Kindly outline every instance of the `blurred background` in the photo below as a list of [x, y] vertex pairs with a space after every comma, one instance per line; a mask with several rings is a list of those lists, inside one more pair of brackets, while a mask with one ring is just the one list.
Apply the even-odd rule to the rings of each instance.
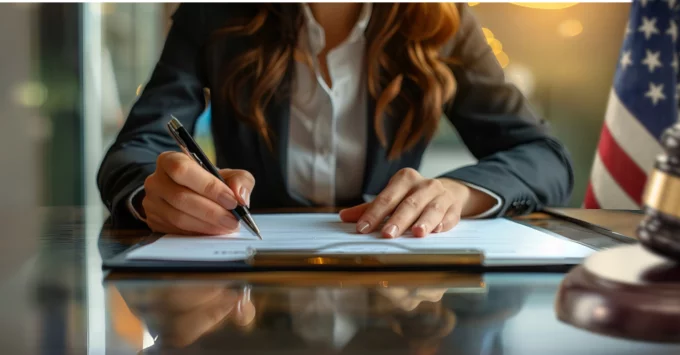
[[[30, 132], [25, 138], [36, 151], [39, 172], [36, 193], [41, 205], [96, 205], [101, 203], [95, 185], [95, 175], [103, 154], [117, 133], [137, 95], [143, 87], [161, 51], [171, 15], [178, 4], [151, 3], [33, 4], [0, 4], [0, 18], [19, 13], [24, 21], [5, 30], [18, 36], [14, 41], [21, 41], [20, 52], [0, 57], [0, 67], [14, 66], [24, 75], [6, 83], [12, 105], [31, 113], [5, 119], [23, 121]], [[566, 144], [574, 159], [576, 171], [576, 186], [570, 205], [580, 207], [593, 159], [627, 19], [629, 3], [536, 3], [524, 4], [502, 3], [469, 3], [483, 25], [488, 41], [507, 74], [507, 79], [517, 84], [540, 114], [551, 123], [554, 134]], [[428, 151], [421, 170], [424, 175], [432, 176], [453, 166], [467, 164], [474, 161], [448, 122], [442, 125], [434, 143]], [[208, 125], [210, 117], [206, 113], [195, 135], [208, 151], [212, 151]]]

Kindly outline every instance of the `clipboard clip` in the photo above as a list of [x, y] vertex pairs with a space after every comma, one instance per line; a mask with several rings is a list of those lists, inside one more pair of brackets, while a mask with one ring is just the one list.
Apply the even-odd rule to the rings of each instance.
[[[413, 249], [400, 244], [377, 242], [342, 242], [329, 244], [320, 249], [274, 250], [258, 250], [254, 248], [249, 248], [247, 253], [246, 262], [253, 267], [290, 267], [319, 269], [323, 268], [352, 267], [362, 268], [367, 267], [406, 267], [429, 266], [482, 266], [484, 261], [484, 253], [476, 249]], [[372, 246], [377, 245], [390, 249], [385, 251], [367, 250], [362, 250], [362, 246]], [[350, 247], [342, 251], [332, 251], [339, 247]], [[401, 252], [395, 252], [391, 249], [401, 249]], [[322, 252], [329, 249], [329, 252]]]

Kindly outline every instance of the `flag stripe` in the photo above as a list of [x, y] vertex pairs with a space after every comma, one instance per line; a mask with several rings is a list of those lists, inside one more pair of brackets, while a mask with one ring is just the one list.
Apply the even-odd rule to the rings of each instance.
[[598, 154], [595, 159], [592, 170], [592, 177], [591, 181], [594, 194], [596, 199], [602, 208], [609, 209], [639, 209], [639, 205], [634, 202], [621, 188], [612, 177], [607, 170]]
[[593, 189], [592, 183], [589, 182], [587, 186], [586, 194], [584, 199], [583, 208], [590, 209], [599, 209], [601, 208], [598, 202]]
[[627, 194], [634, 201], [640, 204], [642, 194], [647, 177], [644, 171], [639, 168], [621, 148], [618, 143], [611, 135], [607, 125], [603, 125], [602, 132], [598, 149], [601, 160], [610, 174]]
[[643, 171], [648, 172], [652, 169], [657, 156], [662, 153], [662, 148], [659, 143], [626, 108], [622, 103], [614, 90], [611, 90], [606, 111], [605, 123], [611, 135], [616, 142], [621, 142], [620, 147]]

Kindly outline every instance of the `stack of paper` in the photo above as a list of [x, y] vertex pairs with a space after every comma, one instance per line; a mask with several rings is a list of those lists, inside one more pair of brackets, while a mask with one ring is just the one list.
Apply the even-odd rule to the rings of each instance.
[[253, 215], [262, 233], [263, 241], [244, 230], [237, 234], [209, 237], [201, 237], [166, 235], [154, 242], [130, 252], [125, 258], [136, 260], [215, 261], [225, 261], [244, 260], [248, 254], [249, 247], [258, 250], [310, 250], [317, 253], [332, 252], [358, 252], [367, 254], [459, 249], [476, 249], [484, 252], [487, 265], [529, 265], [552, 264], [577, 264], [596, 250], [587, 247], [560, 236], [542, 231], [507, 219], [473, 220], [463, 220], [450, 231], [430, 235], [424, 238], [413, 237], [410, 233], [396, 239], [382, 239], [377, 232], [371, 235], [356, 234], [355, 224], [341, 222], [337, 214], [283, 214], [279, 215]]

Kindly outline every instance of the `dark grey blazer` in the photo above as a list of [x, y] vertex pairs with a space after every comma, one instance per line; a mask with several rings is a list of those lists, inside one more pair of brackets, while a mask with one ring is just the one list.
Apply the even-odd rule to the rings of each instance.
[[[533, 114], [522, 94], [512, 85], [505, 83], [503, 72], [485, 39], [478, 22], [465, 4], [458, 4], [461, 20], [459, 31], [450, 45], [451, 55], [461, 62], [450, 66], [457, 82], [457, 91], [454, 99], [445, 108], [445, 114], [473, 155], [480, 161], [476, 164], [448, 171], [444, 176], [472, 183], [494, 192], [500, 196], [503, 204], [496, 216], [523, 214], [539, 209], [546, 205], [560, 205], [567, 201], [573, 187], [573, 175], [571, 161], [564, 147], [547, 133], [547, 123]], [[193, 133], [196, 120], [205, 108], [204, 87], [219, 93], [223, 62], [253, 44], [248, 37], [239, 37], [208, 45], [210, 34], [234, 14], [252, 10], [252, 4], [193, 4], [181, 4], [173, 16], [173, 22], [160, 58], [149, 80], [116, 140], [105, 156], [98, 175], [98, 183], [103, 201], [112, 213], [114, 222], [133, 219], [126, 207], [126, 198], [154, 171], [157, 157], [162, 151], [179, 150], [164, 127], [172, 113]], [[257, 183], [250, 200], [252, 208], [276, 208], [309, 206], [308, 202], [296, 198], [288, 191], [286, 177], [286, 157], [289, 115], [289, 101], [271, 103], [266, 109], [266, 118], [278, 139], [273, 154], [255, 131], [235, 118], [233, 108], [213, 94], [212, 103], [212, 132], [214, 137], [218, 167], [245, 169], [254, 175]], [[418, 168], [427, 143], [423, 142], [394, 161], [386, 159], [386, 150], [379, 143], [371, 120], [367, 120], [368, 134], [366, 167], [362, 190], [364, 194], [376, 195], [385, 187], [390, 177], [404, 167]], [[394, 135], [402, 117], [396, 116], [385, 120], [388, 137]], [[369, 98], [368, 117], [372, 117], [375, 101]]]

